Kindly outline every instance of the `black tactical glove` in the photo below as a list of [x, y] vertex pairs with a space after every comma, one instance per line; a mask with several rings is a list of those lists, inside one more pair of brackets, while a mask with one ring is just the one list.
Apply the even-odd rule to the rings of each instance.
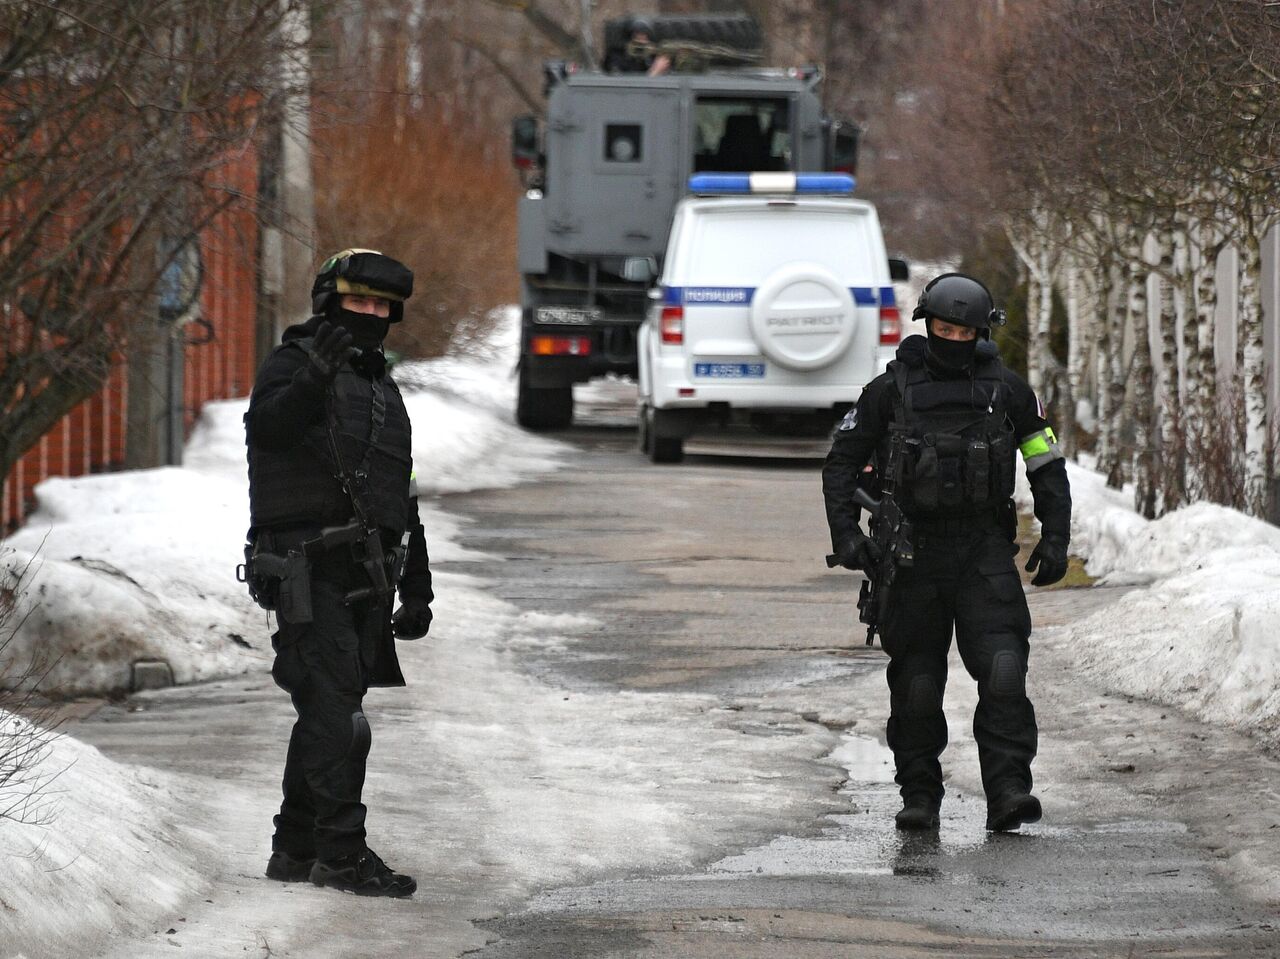
[[1042, 537], [1027, 561], [1025, 568], [1028, 572], [1036, 571], [1032, 581], [1033, 586], [1045, 586], [1058, 582], [1066, 575], [1068, 564], [1067, 542], [1057, 536], [1047, 535]]
[[395, 637], [405, 640], [415, 640], [423, 637], [428, 633], [433, 616], [429, 603], [423, 599], [410, 598], [405, 600], [392, 617], [392, 630]]
[[349, 359], [356, 351], [352, 346], [353, 337], [344, 327], [331, 325], [328, 321], [321, 323], [316, 332], [310, 354], [310, 367], [312, 375], [317, 381], [326, 386], [333, 381], [342, 363]]
[[836, 554], [840, 565], [849, 570], [861, 570], [872, 574], [882, 557], [882, 549], [873, 541], [859, 530], [839, 544]]

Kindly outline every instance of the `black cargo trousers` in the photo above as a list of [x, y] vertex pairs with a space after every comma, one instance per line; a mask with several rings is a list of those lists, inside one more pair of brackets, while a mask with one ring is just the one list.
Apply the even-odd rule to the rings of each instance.
[[1029, 793], [1032, 783], [1030, 765], [1037, 751], [1037, 729], [1034, 711], [1025, 689], [1031, 627], [1029, 609], [1014, 562], [1018, 548], [994, 519], [961, 531], [935, 532], [918, 527], [914, 539], [914, 566], [899, 569], [881, 632], [883, 647], [890, 657], [887, 673], [891, 705], [886, 738], [895, 758], [896, 780], [904, 799], [919, 795], [938, 803], [944, 794], [940, 757], [949, 739], [943, 704], [953, 626], [959, 654], [969, 675], [977, 682], [978, 702], [973, 723], [984, 789], [989, 800], [1014, 789]]
[[366, 808], [361, 799], [372, 735], [361, 705], [368, 688], [366, 662], [386, 626], [386, 610], [379, 602], [365, 600], [346, 605], [343, 598], [349, 590], [368, 583], [362, 570], [348, 563], [330, 562], [314, 566], [311, 579], [312, 623], [294, 624], [281, 617], [272, 641], [276, 654], [272, 672], [275, 683], [289, 693], [297, 715], [290, 738], [282, 784], [283, 801], [274, 821], [273, 851], [285, 851], [295, 858], [331, 859], [364, 851]]

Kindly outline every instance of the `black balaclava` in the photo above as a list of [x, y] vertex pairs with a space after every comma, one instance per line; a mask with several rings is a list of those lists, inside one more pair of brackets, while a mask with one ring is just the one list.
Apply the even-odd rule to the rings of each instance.
[[927, 323], [928, 358], [941, 372], [954, 374], [964, 372], [973, 366], [976, 351], [980, 336], [964, 341], [953, 341], [936, 335], [932, 328], [932, 318]]
[[343, 326], [353, 337], [353, 345], [364, 352], [382, 350], [382, 343], [389, 330], [390, 323], [389, 319], [345, 309], [340, 306], [331, 307], [328, 318], [336, 325]]

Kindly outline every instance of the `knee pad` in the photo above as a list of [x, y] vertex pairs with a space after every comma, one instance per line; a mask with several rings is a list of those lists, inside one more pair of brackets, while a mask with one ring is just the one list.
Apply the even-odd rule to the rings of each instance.
[[915, 717], [922, 717], [934, 714], [941, 709], [941, 694], [933, 677], [928, 675], [919, 675], [912, 678], [906, 695], [906, 714]]
[[1008, 698], [1019, 698], [1025, 695], [1025, 673], [1022, 663], [1015, 653], [1006, 650], [998, 653], [993, 657], [989, 685], [992, 695]]
[[362, 711], [357, 711], [352, 714], [352, 736], [350, 748], [350, 755], [355, 758], [364, 759], [369, 753], [371, 746], [371, 731], [366, 718]]

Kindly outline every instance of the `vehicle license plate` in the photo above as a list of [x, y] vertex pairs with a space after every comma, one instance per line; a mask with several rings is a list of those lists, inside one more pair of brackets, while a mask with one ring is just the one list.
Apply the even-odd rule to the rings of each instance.
[[766, 365], [762, 363], [695, 363], [694, 368], [694, 375], [698, 377], [723, 378], [764, 378]]

